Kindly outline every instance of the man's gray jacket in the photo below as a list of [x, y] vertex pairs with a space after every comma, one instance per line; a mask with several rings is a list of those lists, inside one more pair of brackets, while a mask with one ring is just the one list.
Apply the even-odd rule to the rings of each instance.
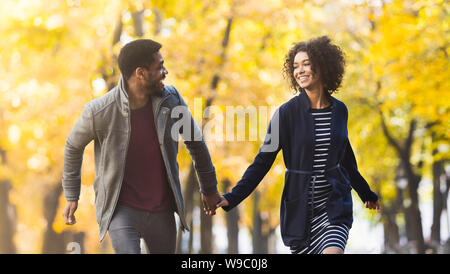
[[[81, 168], [84, 149], [94, 139], [95, 177], [93, 184], [95, 195], [95, 214], [100, 230], [100, 242], [104, 237], [107, 231], [118, 200], [122, 183], [131, 130], [130, 117], [130, 109], [128, 95], [125, 89], [125, 80], [121, 77], [117, 86], [104, 95], [87, 103], [82, 113], [67, 138], [65, 146], [62, 184], [66, 201], [75, 201], [79, 199], [81, 183]], [[172, 86], [165, 86], [162, 96], [152, 96], [151, 100], [153, 109], [156, 129], [167, 176], [176, 204], [176, 211], [179, 216], [183, 230], [189, 230], [184, 213], [184, 205], [179, 177], [179, 169], [177, 161], [179, 128], [183, 122], [190, 124], [189, 128], [181, 128], [184, 141], [188, 149], [198, 176], [201, 192], [205, 194], [217, 192], [217, 182], [215, 169], [211, 161], [210, 155], [199, 128], [195, 123], [184, 101], [177, 90]], [[189, 135], [193, 138], [184, 138]]]

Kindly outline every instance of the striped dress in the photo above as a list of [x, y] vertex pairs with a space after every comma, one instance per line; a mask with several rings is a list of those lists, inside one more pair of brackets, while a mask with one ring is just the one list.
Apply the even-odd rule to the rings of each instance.
[[[314, 118], [315, 128], [315, 144], [314, 155], [313, 174], [308, 192], [308, 204], [310, 209], [312, 209], [312, 215], [310, 216], [311, 226], [311, 239], [310, 244], [307, 248], [300, 249], [294, 246], [290, 247], [292, 254], [321, 254], [326, 248], [333, 247], [337, 247], [344, 250], [348, 239], [349, 229], [345, 224], [333, 225], [329, 223], [327, 212], [327, 202], [328, 196], [332, 189], [331, 185], [325, 178], [323, 173], [326, 168], [326, 162], [330, 141], [331, 116], [332, 112], [331, 106], [323, 109], [312, 109], [311, 111]], [[313, 182], [313, 176], [316, 176], [315, 182]]]

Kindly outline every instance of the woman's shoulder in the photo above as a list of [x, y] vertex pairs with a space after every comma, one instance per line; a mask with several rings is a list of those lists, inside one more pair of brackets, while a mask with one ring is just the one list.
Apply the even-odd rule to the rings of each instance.
[[[302, 108], [302, 105], [300, 104], [300, 100], [298, 95], [293, 97], [281, 105], [277, 110], [281, 113], [289, 113], [293, 111], [294, 111], [296, 114], [298, 110]], [[341, 111], [342, 112], [346, 115], [348, 115], [348, 109], [345, 103], [342, 101], [338, 99], [333, 96], [331, 96], [332, 99], [334, 103], [334, 105], [337, 111]]]
[[346, 104], [342, 101], [333, 96], [330, 97], [332, 98], [334, 102], [336, 107], [341, 108], [345, 110], [347, 110], [347, 108]]
[[337, 111], [337, 113], [341, 113], [344, 117], [348, 117], [348, 109], [345, 103], [342, 101], [332, 96], [332, 98], [334, 102], [335, 107], [335, 111]]
[[294, 108], [298, 103], [298, 96], [294, 96], [286, 102], [282, 104], [279, 108], [279, 109], [285, 111]]

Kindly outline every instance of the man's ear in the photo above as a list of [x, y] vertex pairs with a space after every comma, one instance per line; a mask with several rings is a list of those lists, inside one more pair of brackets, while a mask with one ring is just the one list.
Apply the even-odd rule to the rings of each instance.
[[144, 77], [144, 69], [142, 67], [138, 67], [136, 68], [134, 73], [137, 79], [142, 80]]

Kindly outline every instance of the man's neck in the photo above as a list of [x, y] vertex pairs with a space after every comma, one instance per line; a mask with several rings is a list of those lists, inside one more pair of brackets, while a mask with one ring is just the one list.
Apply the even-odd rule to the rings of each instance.
[[129, 98], [129, 103], [130, 107], [132, 110], [141, 108], [145, 106], [150, 98], [150, 95], [146, 93], [132, 85], [131, 86], [128, 82], [126, 90]]

